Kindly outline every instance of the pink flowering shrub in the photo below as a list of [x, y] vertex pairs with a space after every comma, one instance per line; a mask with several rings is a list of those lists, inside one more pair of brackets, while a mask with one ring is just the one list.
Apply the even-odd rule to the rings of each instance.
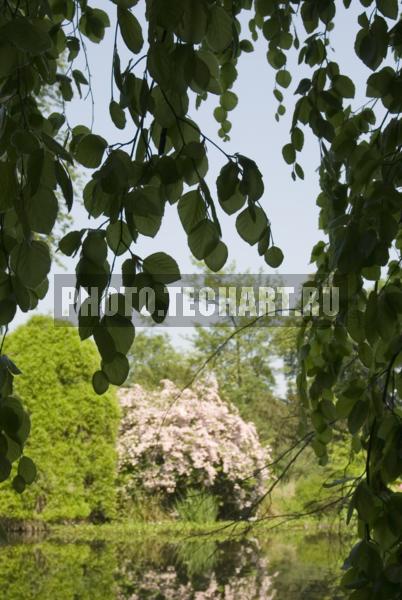
[[254, 425], [243, 420], [235, 407], [229, 405], [220, 399], [216, 383], [213, 379], [181, 393], [171, 381], [164, 380], [160, 391], [148, 391], [137, 385], [120, 391], [120, 400], [123, 411], [123, 416], [118, 444], [119, 468], [125, 495], [129, 496], [139, 489], [152, 494], [162, 494], [169, 504], [189, 490], [207, 490], [216, 496], [220, 503], [220, 517], [231, 518], [251, 516], [254, 503], [264, 491], [268, 473], [266, 466], [270, 459], [270, 450], [261, 445]]

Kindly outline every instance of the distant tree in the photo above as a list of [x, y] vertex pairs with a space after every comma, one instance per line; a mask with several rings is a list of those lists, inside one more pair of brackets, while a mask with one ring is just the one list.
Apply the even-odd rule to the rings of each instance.
[[168, 379], [174, 382], [177, 386], [181, 387], [187, 384], [191, 377], [191, 372], [189, 356], [183, 351], [176, 350], [172, 341], [167, 334], [159, 334], [140, 332], [136, 337], [135, 341], [128, 355], [130, 362], [130, 370], [126, 385], [138, 384], [147, 389], [152, 389], [158, 387], [162, 379]]
[[[190, 360], [194, 371], [206, 361], [205, 371], [212, 371], [217, 380], [222, 397], [238, 407], [243, 417], [254, 422], [262, 439], [271, 444], [275, 456], [281, 453], [297, 436], [299, 427], [298, 416], [299, 412], [296, 390], [296, 374], [294, 363], [297, 353], [295, 332], [293, 328], [279, 325], [275, 314], [258, 320], [253, 324], [256, 319], [247, 312], [247, 298], [242, 302], [240, 297], [237, 313], [220, 319], [219, 326], [207, 327], [196, 327], [191, 340], [194, 351], [190, 353]], [[257, 292], [254, 296], [258, 303], [258, 286], [266, 285], [262, 273], [253, 275], [248, 272], [238, 276], [236, 267], [234, 263], [222, 269], [216, 275], [199, 263], [195, 263], [197, 267], [201, 267], [205, 285], [216, 289], [222, 280], [220, 276], [234, 276], [232, 283], [237, 282], [238, 289], [254, 288]], [[280, 283], [280, 277], [274, 276], [271, 283]], [[279, 383], [287, 389], [279, 392]], [[291, 325], [294, 319], [286, 317]]]

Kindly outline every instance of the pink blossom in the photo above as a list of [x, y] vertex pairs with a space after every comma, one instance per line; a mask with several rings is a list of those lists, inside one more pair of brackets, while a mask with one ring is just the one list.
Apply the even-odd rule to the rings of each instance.
[[139, 487], [150, 492], [161, 492], [171, 495], [189, 488], [215, 488], [225, 482], [230, 483], [233, 496], [230, 500], [240, 510], [252, 505], [264, 491], [269, 474], [266, 466], [270, 459], [270, 449], [261, 445], [254, 424], [246, 422], [240, 417], [238, 410], [220, 399], [216, 382], [212, 380], [199, 384], [181, 394], [179, 389], [170, 381], [164, 379], [161, 390], [150, 392], [137, 385], [119, 392], [123, 415], [118, 445], [120, 471], [124, 476], [126, 494]]

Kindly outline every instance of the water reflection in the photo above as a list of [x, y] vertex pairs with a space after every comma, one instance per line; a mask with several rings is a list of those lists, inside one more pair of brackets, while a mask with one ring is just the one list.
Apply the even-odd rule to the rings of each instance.
[[338, 565], [333, 552], [334, 544], [329, 540], [303, 538], [297, 542], [284, 541], [280, 538], [275, 540], [239, 539], [216, 542], [205, 537], [177, 543], [160, 543], [157, 539], [133, 541], [129, 543], [54, 544], [49, 542], [17, 544], [0, 547], [0, 596], [8, 600], [150, 600], [334, 600], [342, 597], [336, 588]]
[[123, 562], [123, 578], [130, 582], [128, 588], [120, 590], [119, 598], [126, 600], [138, 600], [146, 598], [154, 598], [170, 600], [184, 600], [188, 599], [205, 600], [214, 599], [237, 600], [272, 600], [275, 596], [274, 582], [275, 576], [269, 569], [268, 561], [262, 553], [257, 540], [248, 540], [243, 542], [235, 541], [221, 543], [192, 541], [181, 544], [175, 548], [165, 549], [163, 563], [146, 566], [145, 570], [140, 572], [131, 558]]

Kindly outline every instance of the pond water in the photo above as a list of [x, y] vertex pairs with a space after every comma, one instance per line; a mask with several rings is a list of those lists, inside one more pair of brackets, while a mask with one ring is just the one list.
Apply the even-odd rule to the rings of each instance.
[[165, 600], [328, 600], [339, 600], [344, 597], [337, 588], [340, 560], [345, 551], [338, 537], [277, 534], [269, 538], [230, 539], [223, 541], [215, 541], [206, 537], [188, 539], [179, 543], [162, 542], [155, 538], [134, 539], [127, 543], [97, 541], [89, 543], [54, 543], [48, 541], [12, 544], [0, 547], [0, 597], [9, 600], [138, 600], [142, 599]]

